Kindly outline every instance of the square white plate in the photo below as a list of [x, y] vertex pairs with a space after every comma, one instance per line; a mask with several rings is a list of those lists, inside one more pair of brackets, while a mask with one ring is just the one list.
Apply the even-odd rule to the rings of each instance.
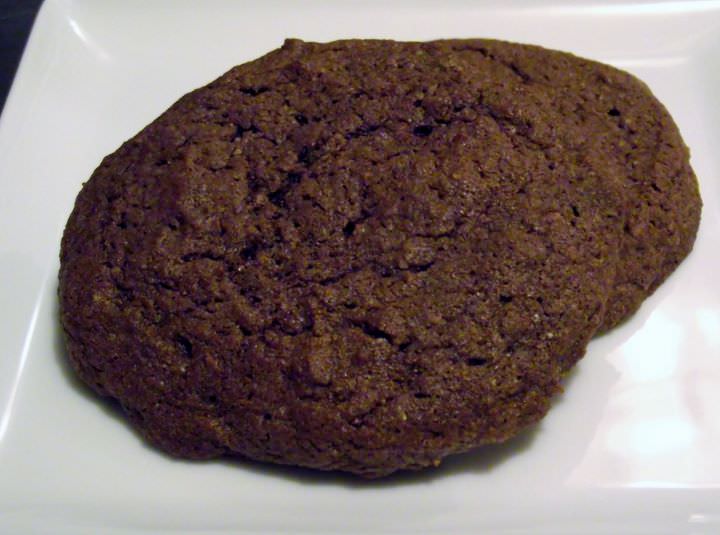
[[[164, 0], [48, 0], [40, 12], [0, 125], [0, 533], [465, 533], [720, 533], [720, 218], [720, 104], [720, 2], [505, 2], [372, 0], [360, 2], [274, 0], [267, 2]], [[592, 343], [584, 360], [568, 380], [566, 392], [540, 427], [512, 442], [448, 460], [440, 469], [368, 483], [343, 477], [236, 462], [192, 463], [172, 460], [146, 446], [111, 407], [92, 396], [74, 380], [67, 367], [57, 317], [58, 241], [78, 189], [101, 159], [186, 92], [209, 81], [231, 67], [279, 46], [287, 35], [321, 41], [344, 37], [386, 37], [402, 40], [470, 36], [496, 37], [559, 48], [624, 67], [644, 79], [674, 115], [692, 152], [706, 207], [694, 252], [630, 322]]]

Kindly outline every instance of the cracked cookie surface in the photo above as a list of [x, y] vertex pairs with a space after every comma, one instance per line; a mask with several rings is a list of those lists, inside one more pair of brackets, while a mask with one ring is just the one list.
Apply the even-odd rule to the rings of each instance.
[[627, 233], [625, 177], [619, 165], [605, 163], [605, 151], [617, 138], [616, 116], [581, 104], [591, 96], [572, 98], [573, 86], [536, 81], [536, 63], [585, 62], [564, 54], [520, 45], [478, 40], [401, 43], [385, 41], [345, 41], [318, 45], [292, 40], [267, 56], [235, 68], [207, 86], [189, 94], [101, 163], [78, 197], [62, 241], [60, 283], [61, 316], [71, 360], [79, 375], [99, 393], [118, 399], [131, 420], [150, 441], [173, 455], [194, 458], [234, 455], [271, 462], [344, 470], [370, 477], [436, 464], [446, 455], [510, 437], [541, 418], [560, 389], [562, 374], [582, 355], [589, 340], [612, 309], [617, 260]]

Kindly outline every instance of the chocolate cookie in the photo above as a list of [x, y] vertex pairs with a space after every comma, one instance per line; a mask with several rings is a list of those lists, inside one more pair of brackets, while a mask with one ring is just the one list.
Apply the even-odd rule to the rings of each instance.
[[557, 96], [556, 102], [563, 107], [569, 119], [587, 126], [586, 131], [596, 138], [594, 161], [610, 176], [616, 177], [626, 202], [626, 218], [616, 279], [608, 303], [602, 331], [614, 327], [636, 311], [643, 300], [655, 290], [690, 252], [698, 229], [702, 205], [697, 180], [689, 163], [689, 152], [671, 116], [643, 82], [628, 73], [604, 64], [561, 53], [549, 54], [543, 47], [513, 47], [501, 42], [486, 41], [482, 45], [486, 52], [500, 62], [510, 66], [531, 85], [543, 85]]
[[420, 43], [354, 40], [319, 45], [293, 40], [263, 58], [235, 68], [205, 87], [188, 94], [101, 164], [79, 195], [64, 234], [61, 252], [60, 305], [70, 358], [79, 375], [99, 393], [116, 398], [145, 437], [169, 453], [194, 459], [226, 455], [378, 476], [400, 469], [432, 465], [448, 454], [507, 439], [544, 416], [566, 370], [584, 353], [586, 343], [604, 320], [625, 232], [629, 194], [619, 165], [606, 165], [603, 149], [624, 135], [606, 109], [580, 112], [565, 100], [573, 87], [535, 82], [515, 60], [506, 61], [499, 51], [535, 62], [584, 61], [564, 54], [514, 44], [475, 40]]

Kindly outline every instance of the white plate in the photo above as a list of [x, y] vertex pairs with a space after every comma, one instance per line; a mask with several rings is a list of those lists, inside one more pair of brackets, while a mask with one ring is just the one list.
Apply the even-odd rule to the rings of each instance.
[[[0, 126], [0, 533], [418, 533], [720, 533], [720, 283], [719, 161], [720, 131], [720, 2], [592, 3], [577, 2], [505, 3], [398, 1], [337, 2], [133, 1], [48, 0], [40, 12]], [[491, 36], [565, 49], [629, 69], [645, 80], [674, 115], [691, 149], [706, 206], [694, 253], [629, 323], [592, 343], [587, 355], [568, 382], [565, 394], [538, 429], [506, 445], [451, 459], [438, 470], [367, 484], [343, 477], [234, 462], [191, 463], [172, 460], [147, 447], [113, 410], [78, 385], [67, 369], [57, 319], [56, 283], [58, 245], [64, 223], [81, 185], [101, 159], [187, 91], [207, 82], [231, 67], [279, 46], [286, 35], [321, 41], [350, 36], [413, 39], [465, 36]]]

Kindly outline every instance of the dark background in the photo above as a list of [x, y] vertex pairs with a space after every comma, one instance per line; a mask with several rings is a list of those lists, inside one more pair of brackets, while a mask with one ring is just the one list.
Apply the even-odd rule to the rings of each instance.
[[0, 0], [0, 110], [2, 110], [14, 76], [32, 26], [34, 19], [42, 0]]

